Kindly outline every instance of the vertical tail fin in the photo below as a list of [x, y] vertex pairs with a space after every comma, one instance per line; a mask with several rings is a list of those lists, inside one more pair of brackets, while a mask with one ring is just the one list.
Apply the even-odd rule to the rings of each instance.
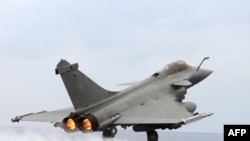
[[108, 91], [102, 88], [80, 71], [78, 69], [78, 64], [71, 64], [65, 60], [61, 60], [57, 65], [57, 66], [56, 70], [55, 68], [56, 74], [60, 74], [68, 93], [71, 99], [73, 105], [75, 109], [82, 108], [96, 103], [97, 102], [107, 98], [116, 93], [114, 92]]

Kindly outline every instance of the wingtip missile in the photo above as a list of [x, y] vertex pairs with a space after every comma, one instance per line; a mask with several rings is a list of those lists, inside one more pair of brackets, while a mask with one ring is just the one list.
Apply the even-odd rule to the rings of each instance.
[[197, 121], [206, 117], [213, 115], [213, 113], [209, 113], [211, 112], [207, 113], [198, 114], [194, 116], [187, 118], [183, 119], [183, 123], [186, 124]]

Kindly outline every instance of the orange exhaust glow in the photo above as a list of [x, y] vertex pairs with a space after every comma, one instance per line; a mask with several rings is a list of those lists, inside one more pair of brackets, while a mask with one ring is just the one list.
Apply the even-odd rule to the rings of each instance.
[[75, 130], [76, 129], [76, 125], [74, 120], [70, 118], [66, 120], [65, 124], [67, 128], [71, 130]]
[[84, 119], [82, 123], [83, 128], [86, 130], [92, 130], [92, 125], [89, 119]]

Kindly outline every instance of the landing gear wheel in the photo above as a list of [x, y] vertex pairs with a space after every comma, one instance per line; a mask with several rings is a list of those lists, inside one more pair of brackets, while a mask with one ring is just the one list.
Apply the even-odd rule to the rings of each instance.
[[158, 141], [158, 133], [155, 131], [147, 131], [147, 141]]
[[117, 132], [117, 128], [116, 127], [113, 127], [109, 128], [105, 128], [103, 131], [103, 132], [102, 136], [104, 141], [112, 141]]

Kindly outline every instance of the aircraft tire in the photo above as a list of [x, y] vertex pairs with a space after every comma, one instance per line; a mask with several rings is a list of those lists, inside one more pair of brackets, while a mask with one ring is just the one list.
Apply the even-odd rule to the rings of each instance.
[[147, 141], [158, 141], [158, 133], [155, 131], [147, 131]]
[[112, 127], [114, 128], [105, 128], [103, 131], [103, 132], [102, 136], [104, 141], [112, 141], [115, 136], [117, 132], [117, 131], [116, 127]]

